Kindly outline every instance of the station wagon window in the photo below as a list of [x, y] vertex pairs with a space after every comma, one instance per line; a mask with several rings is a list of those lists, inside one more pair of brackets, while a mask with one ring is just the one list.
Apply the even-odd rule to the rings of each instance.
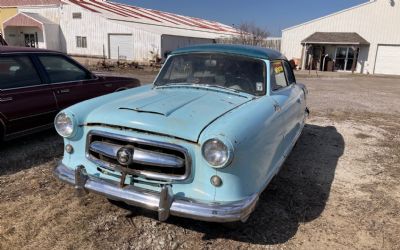
[[265, 63], [260, 60], [248, 57], [235, 55], [212, 53], [190, 53], [192, 54], [177, 55], [173, 56], [167, 61], [155, 83], [156, 86], [171, 85], [202, 85], [210, 87], [216, 86], [230, 89], [255, 95], [260, 96], [265, 94]]
[[44, 56], [39, 56], [39, 59], [45, 68], [46, 71], [51, 83], [55, 83], [66, 82], [74, 81], [85, 80], [90, 78], [87, 72], [77, 65], [68, 60], [64, 56], [50, 55]]
[[288, 86], [287, 81], [285, 74], [285, 72], [282, 61], [273, 61], [275, 62], [271, 62], [271, 79], [270, 77], [271, 88], [273, 91], [278, 90], [282, 88], [284, 88]]
[[41, 80], [32, 62], [28, 56], [0, 56], [0, 89], [6, 89], [24, 87], [32, 86], [41, 84]]

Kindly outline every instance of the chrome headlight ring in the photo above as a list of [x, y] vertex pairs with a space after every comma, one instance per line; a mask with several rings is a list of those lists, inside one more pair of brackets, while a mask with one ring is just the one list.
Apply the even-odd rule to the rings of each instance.
[[233, 158], [233, 147], [231, 143], [229, 141], [218, 138], [213, 138], [204, 142], [202, 146], [202, 154], [204, 159], [214, 168], [223, 168], [227, 166], [232, 162]]
[[74, 115], [70, 114], [66, 112], [62, 111], [55, 117], [54, 124], [56, 130], [58, 134], [65, 138], [69, 138], [73, 137], [76, 133], [77, 127], [76, 129], [77, 124]]

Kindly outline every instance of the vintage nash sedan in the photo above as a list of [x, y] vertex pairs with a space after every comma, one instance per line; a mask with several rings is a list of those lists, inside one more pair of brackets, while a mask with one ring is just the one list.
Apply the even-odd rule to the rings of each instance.
[[85, 101], [62, 111], [55, 119], [55, 127], [65, 141], [65, 155], [55, 170], [55, 175], [61, 180], [73, 185], [82, 193], [89, 191], [105, 196], [109, 199], [157, 211], [159, 220], [164, 221], [171, 215], [207, 221], [220, 222], [246, 221], [254, 209], [260, 194], [277, 173], [302, 132], [308, 112], [306, 105], [307, 90], [304, 85], [296, 83], [292, 68], [286, 58], [276, 51], [252, 47], [233, 45], [202, 45], [177, 50], [170, 55], [153, 84]]

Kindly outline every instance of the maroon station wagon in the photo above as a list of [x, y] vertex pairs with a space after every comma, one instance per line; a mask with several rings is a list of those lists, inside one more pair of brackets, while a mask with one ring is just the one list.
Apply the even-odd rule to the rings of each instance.
[[96, 76], [81, 65], [63, 53], [52, 51], [29, 48], [0, 46], [0, 139], [8, 140], [41, 130], [52, 128], [55, 115], [61, 110], [67, 107], [82, 101], [109, 93], [139, 86], [141, 81], [133, 78], [112, 77]]

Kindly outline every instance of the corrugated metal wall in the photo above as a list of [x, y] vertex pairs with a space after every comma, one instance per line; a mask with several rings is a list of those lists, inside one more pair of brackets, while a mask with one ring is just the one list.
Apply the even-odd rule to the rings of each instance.
[[[161, 36], [132, 27], [129, 23], [109, 20], [95, 13], [84, 10], [78, 6], [72, 5], [63, 5], [61, 12], [62, 17], [60, 24], [62, 32], [61, 36], [63, 48], [68, 54], [75, 55], [95, 57], [103, 57], [103, 53], [106, 58], [109, 58], [109, 34], [132, 34], [133, 38], [133, 52], [135, 61], [146, 62], [150, 59], [150, 51], [160, 51], [160, 37]], [[78, 48], [76, 45], [76, 37], [78, 36], [87, 37], [87, 48]], [[72, 19], [72, 13], [77, 12], [82, 13], [82, 19]]]
[[287, 29], [282, 32], [282, 52], [286, 55], [288, 59], [297, 58], [301, 58], [302, 48], [301, 41], [315, 32], [356, 32], [364, 38], [370, 43], [369, 49], [367, 48], [361, 49], [357, 71], [365, 73], [373, 73], [374, 69], [376, 53], [378, 44], [400, 44], [400, 4], [396, 2], [394, 6], [391, 6], [390, 1], [384, 0], [378, 0], [366, 3], [357, 7], [340, 12], [291, 28]]
[[[161, 44], [161, 36], [165, 34], [169, 35], [202, 38], [206, 41], [222, 36], [228, 36], [215, 31], [195, 30], [188, 28], [178, 28], [145, 24], [124, 20], [110, 19], [98, 13], [83, 8], [73, 4], [63, 3], [58, 7], [29, 7], [20, 8], [20, 12], [32, 12], [37, 13], [56, 23], [60, 23], [60, 29], [59, 36], [53, 35], [54, 39], [59, 38], [59, 49], [71, 55], [94, 57], [104, 57], [109, 58], [109, 38], [110, 34], [130, 34], [133, 38], [133, 60], [143, 63], [147, 63], [154, 58], [154, 55], [158, 55], [158, 57], [162, 57]], [[87, 37], [87, 48], [77, 48], [76, 36]], [[82, 14], [80, 19], [71, 18], [76, 11]], [[45, 37], [50, 42], [51, 35]]]
[[46, 40], [46, 45], [47, 49], [54, 50], [61, 50], [61, 46], [59, 38], [60, 36], [60, 28], [58, 24], [46, 24], [44, 25], [45, 31], [44, 29]]

